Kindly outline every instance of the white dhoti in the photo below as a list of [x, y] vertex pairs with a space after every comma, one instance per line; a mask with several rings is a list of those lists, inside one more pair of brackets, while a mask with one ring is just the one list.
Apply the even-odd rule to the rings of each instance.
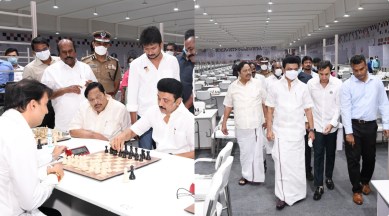
[[266, 154], [270, 154], [272, 153], [273, 145], [274, 145], [274, 141], [273, 140], [271, 141], [268, 140], [265, 135], [266, 135], [267, 131], [266, 128], [263, 132], [264, 135], [263, 138], [264, 147]]
[[289, 141], [275, 137], [274, 144], [272, 152], [272, 156], [274, 161], [275, 171], [275, 195], [281, 200], [285, 201], [288, 205], [292, 205], [296, 202], [302, 199], [306, 198], [306, 184], [305, 161], [305, 147], [304, 138], [300, 141]]
[[236, 137], [239, 145], [240, 151], [240, 161], [242, 169], [242, 177], [251, 182], [265, 182], [264, 166], [263, 151], [262, 134], [262, 130], [260, 127], [255, 129], [236, 129]]

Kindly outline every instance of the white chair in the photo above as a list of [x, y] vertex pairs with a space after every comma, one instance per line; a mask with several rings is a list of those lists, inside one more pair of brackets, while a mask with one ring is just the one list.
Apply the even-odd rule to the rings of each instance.
[[[205, 203], [207, 203], [207, 199], [209, 196], [209, 194], [214, 192], [215, 188], [215, 184], [219, 185], [219, 195], [224, 195], [226, 204], [227, 212], [229, 216], [232, 216], [231, 207], [230, 196], [228, 186], [228, 181], [230, 174], [232, 164], [234, 156], [228, 156], [224, 163], [221, 164], [219, 168], [211, 179], [195, 179], [195, 185], [196, 189], [195, 198], [197, 201], [202, 200], [205, 196]], [[211, 212], [210, 211], [203, 209], [204, 215], [212, 215], [207, 213]], [[219, 182], [221, 178], [221, 185]], [[204, 213], [207, 212], [206, 214]]]
[[215, 80], [216, 82], [216, 77], [207, 77], [206, 80], [205, 80], [208, 85], [214, 84]]
[[193, 103], [195, 111], [196, 114], [197, 109], [199, 113], [203, 113], [205, 109], [205, 102], [201, 101], [196, 101]]
[[228, 81], [229, 79], [232, 83], [233, 82], [238, 78], [235, 76], [228, 76]]
[[224, 81], [220, 83], [219, 84], [219, 88], [220, 88], [222, 92], [226, 92], [227, 91], [229, 86], [231, 83], [232, 82], [228, 80], [229, 82]]
[[204, 101], [206, 103], [206, 108], [209, 109], [215, 106], [216, 105], [217, 108], [217, 104], [211, 104], [207, 104], [207, 101], [214, 99], [213, 97], [212, 99], [210, 92], [208, 91], [196, 91], [196, 98], [201, 101]]
[[204, 80], [205, 81], [207, 77], [207, 75], [200, 75], [199, 80]]
[[211, 96], [214, 94], [220, 94], [220, 88], [219, 87], [216, 87], [212, 88], [208, 88], [207, 92], [208, 90], [211, 94]]
[[195, 91], [201, 90], [203, 86], [203, 84], [199, 83], [195, 83]]

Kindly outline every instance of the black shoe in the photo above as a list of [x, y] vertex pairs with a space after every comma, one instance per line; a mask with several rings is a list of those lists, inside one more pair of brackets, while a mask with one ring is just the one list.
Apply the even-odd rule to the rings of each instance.
[[314, 193], [313, 199], [315, 200], [319, 200], [321, 199], [321, 195], [324, 193], [324, 189], [323, 186], [318, 186], [320, 187], [317, 187]]
[[276, 203], [276, 206], [277, 210], [282, 210], [286, 205], [285, 201], [280, 200], [278, 199]]
[[306, 175], [306, 179], [309, 181], [313, 181], [314, 179], [314, 178], [313, 174], [309, 171], [309, 173], [307, 170]]
[[333, 190], [334, 188], [334, 184], [332, 180], [333, 179], [326, 179], [325, 181], [326, 185], [329, 190]]

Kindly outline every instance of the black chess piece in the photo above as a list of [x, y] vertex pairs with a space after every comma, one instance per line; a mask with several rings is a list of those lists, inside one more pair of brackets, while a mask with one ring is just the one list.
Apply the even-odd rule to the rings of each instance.
[[128, 154], [128, 159], [132, 159], [132, 157], [133, 157], [131, 153]]
[[134, 146], [130, 145], [130, 150], [129, 154], [132, 156], [134, 156], [133, 147]]
[[138, 153], [138, 149], [139, 148], [135, 147], [135, 155], [134, 153], [135, 158], [138, 158], [139, 154]]
[[124, 152], [122, 152], [122, 158], [126, 158], [126, 153]]
[[122, 152], [121, 149], [118, 153], [118, 157], [122, 157]]
[[37, 149], [42, 149], [42, 146], [41, 141], [42, 140], [38, 139]]
[[145, 152], [147, 153], [146, 158], [144, 159], [148, 160], [151, 160], [150, 153], [150, 151]]
[[105, 146], [105, 153], [106, 153], [110, 152], [108, 150], [108, 146]]
[[118, 155], [118, 151], [117, 150], [113, 150], [113, 155], [116, 156]]
[[141, 153], [139, 157], [139, 162], [143, 162], [144, 157], [143, 156]]
[[144, 160], [146, 156], [145, 151], [144, 149], [141, 150], [141, 154], [143, 157]]
[[135, 178], [134, 171], [134, 167], [132, 164], [130, 167], [130, 171], [129, 180], [135, 180], [136, 176]]
[[110, 146], [109, 153], [113, 155], [115, 150], [111, 147]]
[[124, 152], [128, 153], [126, 152], [128, 152], [127, 145], [128, 144], [124, 144], [125, 150]]
[[135, 154], [134, 157], [135, 161], [138, 161], [139, 159], [139, 154]]

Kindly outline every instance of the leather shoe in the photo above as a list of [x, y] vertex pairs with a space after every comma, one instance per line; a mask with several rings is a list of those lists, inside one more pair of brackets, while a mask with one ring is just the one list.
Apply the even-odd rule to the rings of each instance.
[[279, 199], [278, 199], [276, 203], [276, 206], [277, 210], [282, 210], [286, 205], [285, 201], [283, 201]]
[[333, 179], [326, 179], [325, 184], [326, 182], [326, 185], [329, 190], [333, 190], [334, 188], [334, 184], [332, 180]]
[[313, 181], [314, 180], [314, 176], [313, 176], [312, 172], [309, 171], [309, 173], [307, 170], [306, 175], [306, 179], [309, 181]]
[[324, 189], [323, 186], [318, 186], [320, 187], [317, 187], [314, 193], [313, 199], [315, 200], [319, 200], [321, 199], [321, 195], [324, 193]]
[[362, 184], [362, 192], [365, 196], [366, 195], [370, 194], [371, 190], [370, 186], [368, 185], [370, 184]]
[[363, 198], [361, 193], [354, 193], [353, 195], [353, 199], [354, 203], [356, 203], [358, 205], [362, 205], [363, 203]]

